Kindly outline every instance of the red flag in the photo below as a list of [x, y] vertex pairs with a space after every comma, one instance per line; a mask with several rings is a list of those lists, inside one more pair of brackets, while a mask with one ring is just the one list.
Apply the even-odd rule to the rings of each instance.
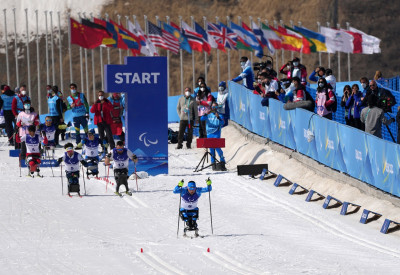
[[349, 31], [345, 30], [344, 31], [352, 35], [354, 39], [353, 40], [353, 47], [354, 45], [353, 53], [362, 53], [362, 35], [359, 33]]
[[100, 32], [87, 26], [83, 25], [71, 18], [70, 20], [71, 32], [71, 44], [76, 44], [84, 48], [91, 49], [95, 48], [101, 45], [102, 43], [103, 38], [103, 34]]

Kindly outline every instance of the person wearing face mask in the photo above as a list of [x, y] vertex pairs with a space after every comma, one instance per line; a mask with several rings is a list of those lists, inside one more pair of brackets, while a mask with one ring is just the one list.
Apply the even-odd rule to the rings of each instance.
[[113, 93], [112, 96], [108, 97], [108, 99], [112, 105], [112, 110], [111, 115], [112, 121], [111, 126], [112, 134], [115, 135], [119, 136], [119, 139], [123, 141], [125, 140], [125, 134], [123, 131], [123, 127], [122, 120], [124, 115], [125, 107], [125, 98], [119, 93]]
[[[198, 93], [200, 89], [200, 85], [203, 83], [206, 84], [205, 80], [205, 78], [201, 76], [199, 78], [198, 76], [197, 82], [197, 86], [194, 90], [193, 97], [196, 98]], [[208, 90], [211, 90], [210, 87], [209, 87], [206, 85]]]
[[327, 82], [332, 88], [334, 93], [336, 94], [336, 78], [333, 74], [332, 69], [328, 68], [326, 70], [326, 74], [325, 78]]
[[15, 117], [12, 111], [12, 103], [15, 96], [14, 92], [12, 91], [8, 85], [2, 85], [2, 93], [0, 99], [0, 107], [3, 111], [5, 122], [5, 128], [10, 146], [14, 146], [14, 141], [13, 137], [14, 135], [14, 131]]
[[215, 100], [211, 93], [207, 88], [204, 82], [200, 86], [200, 88], [196, 98], [197, 106], [198, 106], [199, 126], [199, 137], [201, 138], [205, 138], [207, 137], [206, 126], [206, 122], [202, 120], [201, 121], [201, 117], [207, 115], [211, 108], [211, 105]]
[[[38, 115], [31, 106], [31, 101], [28, 99], [23, 102], [24, 110], [19, 113], [17, 117], [16, 123], [17, 127], [19, 127], [18, 135], [16, 138], [16, 142], [20, 143], [21, 139], [21, 137], [24, 137], [28, 132], [28, 127], [32, 125], [37, 126], [39, 125], [39, 117]], [[22, 142], [21, 146], [20, 159], [26, 160], [25, 159], [26, 155], [26, 147], [25, 142]]]
[[82, 149], [82, 146], [80, 132], [81, 125], [87, 135], [88, 130], [89, 110], [89, 106], [86, 98], [84, 94], [77, 91], [77, 86], [75, 83], [71, 83], [70, 86], [71, 95], [67, 99], [68, 104], [71, 110], [72, 110], [73, 122], [75, 129], [76, 137], [76, 141], [77, 145], [74, 149]]
[[290, 74], [293, 67], [292, 61], [288, 61], [286, 64], [282, 65], [282, 66], [279, 71], [282, 75], [283, 73], [287, 79], [290, 79]]
[[371, 92], [371, 90], [369, 86], [369, 81], [367, 77], [361, 77], [359, 81], [360, 81], [361, 88], [360, 90], [362, 93], [362, 99], [361, 97], [362, 102], [362, 106], [367, 106], [367, 99], [366, 97], [368, 93], [368, 96]]
[[199, 122], [198, 113], [198, 108], [196, 100], [191, 96], [191, 88], [186, 87], [184, 91], [184, 95], [178, 101], [177, 108], [177, 112], [179, 116], [180, 120], [179, 125], [178, 139], [178, 143], [176, 149], [182, 149], [183, 147], [184, 134], [187, 127], [188, 131], [186, 141], [186, 145], [187, 149], [191, 149], [191, 145], [193, 137], [193, 126]]
[[112, 120], [111, 114], [113, 107], [111, 103], [104, 95], [104, 91], [98, 91], [98, 99], [95, 104], [93, 104], [90, 110], [91, 113], [94, 113], [94, 124], [97, 125], [99, 135], [103, 149], [103, 152], [106, 153], [107, 151], [107, 146], [109, 145], [111, 149], [115, 148], [115, 144], [111, 128]]
[[301, 80], [301, 84], [306, 87], [307, 81], [306, 82], [307, 76], [307, 71], [305, 66], [301, 64], [300, 63], [300, 59], [296, 56], [292, 61], [287, 63], [288, 64], [283, 65], [280, 71], [281, 73], [285, 74], [288, 79], [292, 79], [293, 77], [297, 77]]
[[27, 94], [26, 87], [26, 85], [21, 85], [19, 92], [14, 98], [12, 102], [12, 111], [15, 117], [16, 118], [20, 112], [24, 110], [24, 101], [26, 100], [30, 100], [30, 98]]
[[283, 108], [286, 110], [291, 110], [297, 108], [302, 108], [307, 110], [314, 113], [315, 105], [314, 101], [310, 94], [306, 91], [306, 89], [301, 83], [300, 79], [297, 77], [293, 77], [287, 93], [288, 99], [286, 103], [284, 104]]
[[235, 78], [234, 78], [230, 80], [236, 82], [243, 81], [242, 83], [247, 89], [254, 90], [253, 83], [254, 77], [254, 73], [251, 64], [250, 60], [247, 57], [243, 56], [240, 60], [240, 65], [242, 69], [242, 73], [241, 73]]
[[46, 91], [47, 97], [49, 97], [52, 91], [52, 86], [50, 85], [46, 85]]
[[218, 94], [216, 102], [217, 102], [218, 106], [217, 111], [222, 119], [224, 119], [225, 122], [223, 126], [222, 127], [228, 126], [229, 112], [228, 95], [228, 90], [226, 86], [226, 82], [225, 81], [221, 81], [219, 84], [218, 90]]
[[[265, 67], [266, 71], [265, 72], [268, 72], [270, 76], [271, 75], [274, 80], [277, 76], [277, 72], [273, 69], [273, 65], [271, 61], [272, 60], [267, 60], [266, 63], [266, 69]], [[263, 72], [264, 72], [264, 68], [262, 71]]]
[[[218, 106], [216, 102], [214, 102], [211, 109], [208, 112], [208, 114], [201, 117], [201, 121], [206, 122], [207, 138], [221, 138], [221, 130], [224, 123], [224, 119], [218, 114], [217, 110]], [[212, 170], [226, 171], [225, 163], [225, 159], [223, 155], [223, 152], [221, 148], [210, 148]], [[217, 166], [215, 156], [216, 158], [215, 151], [219, 154], [220, 160], [218, 167]]]
[[66, 106], [64, 102], [57, 95], [58, 91], [58, 87], [57, 86], [53, 86], [49, 92], [48, 97], [47, 104], [48, 102], [48, 114], [50, 117], [52, 121], [52, 123], [56, 129], [55, 137], [54, 142], [55, 140], [55, 146], [59, 148], [62, 147], [59, 143], [59, 136], [60, 132], [58, 128], [59, 123], [60, 124], [61, 120], [63, 117], [63, 111], [66, 110]]
[[317, 90], [316, 99], [315, 101], [317, 106], [317, 114], [321, 116], [322, 117], [332, 120], [332, 111], [335, 103], [336, 104], [337, 104], [336, 99], [336, 97], [330, 85], [328, 85], [325, 78], [320, 78], [318, 82], [318, 86]]
[[278, 91], [278, 83], [274, 80], [273, 80], [271, 75], [270, 75], [265, 72], [262, 72], [259, 77], [261, 81], [255, 89], [255, 93], [259, 94], [262, 97], [261, 104], [263, 106], [269, 107], [269, 98], [271, 98], [278, 99], [276, 95], [276, 91]]
[[318, 67], [310, 74], [309, 79], [310, 81], [319, 82], [317, 81], [321, 78], [324, 78], [325, 76], [326, 71], [324, 67]]

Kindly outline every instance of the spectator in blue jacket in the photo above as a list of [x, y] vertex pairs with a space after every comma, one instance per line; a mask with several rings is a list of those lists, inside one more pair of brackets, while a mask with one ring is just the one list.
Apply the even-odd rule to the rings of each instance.
[[325, 68], [323, 67], [318, 67], [310, 74], [309, 79], [311, 81], [318, 82], [319, 78], [324, 77], [325, 77]]
[[235, 82], [242, 81], [243, 84], [247, 89], [254, 90], [253, 84], [254, 80], [254, 73], [252, 69], [250, 60], [247, 57], [243, 56], [240, 60], [240, 64], [243, 72], [236, 77], [231, 80]]
[[352, 87], [352, 91], [346, 103], [346, 108], [349, 109], [348, 116], [349, 125], [361, 130], [362, 130], [362, 124], [360, 118], [360, 114], [363, 108], [362, 104], [362, 100], [363, 94], [359, 89], [359, 88], [358, 84], [354, 84]]
[[[208, 114], [201, 117], [201, 121], [206, 121], [206, 124], [207, 138], [220, 138], [221, 136], [221, 129], [224, 124], [224, 121], [218, 113], [217, 111], [218, 107], [218, 105], [216, 102], [212, 102], [212, 107]], [[215, 152], [216, 150], [220, 158], [220, 170], [222, 171], [226, 171], [224, 155], [223, 157], [223, 151], [219, 148], [213, 149], [215, 148], [210, 148], [211, 160], [212, 166], [212, 170], [217, 170], [217, 167], [215, 161]]]
[[12, 102], [15, 96], [14, 92], [12, 91], [8, 85], [2, 85], [1, 89], [2, 93], [0, 97], [0, 107], [3, 111], [4, 116], [5, 120], [5, 128], [10, 146], [14, 146], [14, 141], [13, 137], [14, 133], [15, 117], [12, 111]]

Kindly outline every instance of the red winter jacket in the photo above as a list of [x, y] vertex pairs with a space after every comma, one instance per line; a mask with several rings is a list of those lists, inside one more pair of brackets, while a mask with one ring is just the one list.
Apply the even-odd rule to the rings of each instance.
[[94, 119], [94, 124], [96, 125], [99, 123], [104, 122], [110, 125], [111, 125], [113, 121], [111, 115], [112, 107], [113, 109], [111, 102], [107, 99], [105, 97], [103, 103], [99, 100], [91, 107], [90, 112], [95, 114]]

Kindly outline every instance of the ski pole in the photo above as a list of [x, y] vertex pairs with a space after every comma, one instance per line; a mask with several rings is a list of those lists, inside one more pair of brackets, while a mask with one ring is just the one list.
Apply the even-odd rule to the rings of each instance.
[[108, 165], [107, 175], [106, 180], [106, 193], [107, 191], [108, 183], [109, 171], [110, 165]]
[[135, 175], [136, 179], [137, 193], [138, 191], [138, 184], [137, 177], [138, 179], [136, 167], [136, 163], [134, 161]]
[[85, 180], [84, 171], [83, 165], [81, 165], [82, 171], [82, 176], [84, 184], [85, 196], [87, 195], [86, 190]]
[[19, 154], [19, 169], [20, 175], [19, 175], [21, 178], [21, 154]]
[[[208, 192], [209, 194], [209, 201], [210, 211], [210, 215], [211, 227], [212, 233], [213, 235], [213, 230], [212, 215], [211, 200], [210, 191]], [[209, 181], [209, 178], [208, 179]]]
[[62, 168], [62, 164], [60, 165], [61, 169], [60, 172], [61, 170], [61, 176], [62, 190], [62, 196], [63, 194], [63, 179]]
[[54, 177], [54, 174], [51, 161], [50, 159], [50, 165], [52, 173], [52, 177]]
[[[179, 237], [179, 233], [180, 217], [180, 212], [181, 204], [182, 192], [182, 188], [181, 186], [180, 195], [179, 203], [178, 214], [178, 219], [177, 234], [177, 238]], [[183, 182], [184, 182], [183, 178], [182, 181]]]

